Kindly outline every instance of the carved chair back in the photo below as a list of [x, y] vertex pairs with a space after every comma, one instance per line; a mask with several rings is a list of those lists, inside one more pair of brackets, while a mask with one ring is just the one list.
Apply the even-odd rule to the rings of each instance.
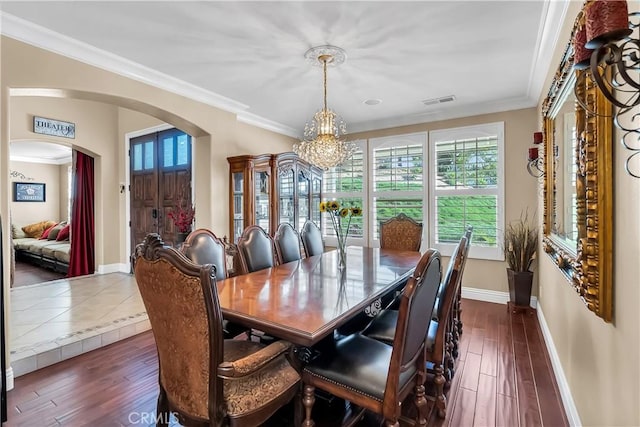
[[151, 234], [135, 249], [135, 276], [152, 328], [157, 346], [160, 369], [159, 381], [161, 390], [176, 411], [189, 418], [219, 420], [221, 415], [219, 402], [223, 395], [223, 381], [217, 378], [216, 369], [222, 360], [223, 347], [222, 317], [215, 285], [216, 281], [214, 269], [210, 266], [199, 266], [192, 263], [176, 249], [164, 245], [157, 234]]
[[403, 250], [419, 251], [421, 246], [423, 226], [403, 213], [400, 213], [395, 217], [380, 223], [380, 247], [388, 249]]

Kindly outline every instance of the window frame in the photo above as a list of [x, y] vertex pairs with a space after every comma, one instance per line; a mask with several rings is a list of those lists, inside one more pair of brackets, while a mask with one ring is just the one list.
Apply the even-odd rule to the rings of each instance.
[[[439, 250], [444, 256], [451, 256], [457, 244], [453, 243], [436, 243], [437, 212], [436, 205], [436, 197], [440, 195], [496, 195], [497, 218], [496, 231], [496, 247], [481, 246], [472, 244], [469, 250], [469, 257], [489, 260], [504, 261], [504, 254], [502, 248], [503, 235], [505, 223], [505, 197], [504, 162], [505, 155], [504, 132], [504, 122], [489, 123], [453, 128], [433, 130], [429, 132], [428, 138], [429, 154], [430, 161], [428, 169], [429, 173], [429, 214], [428, 218], [429, 230], [429, 246]], [[497, 135], [497, 186], [495, 190], [484, 188], [480, 189], [446, 190], [436, 188], [437, 165], [436, 148], [438, 141], [447, 141], [484, 137]]]
[[369, 220], [369, 226], [367, 236], [371, 246], [376, 247], [380, 247], [380, 238], [375, 236], [375, 228], [379, 220], [375, 217], [374, 200], [377, 197], [385, 198], [385, 195], [413, 198], [421, 198], [423, 203], [422, 217], [420, 222], [423, 224], [422, 239], [422, 247], [424, 247], [424, 242], [428, 241], [428, 227], [423, 226], [427, 223], [429, 208], [428, 203], [424, 202], [428, 197], [429, 179], [428, 181], [429, 158], [430, 158], [427, 145], [428, 137], [427, 132], [410, 133], [369, 139], [368, 144], [367, 166], [374, 165], [374, 150], [380, 148], [390, 148], [399, 146], [416, 145], [422, 145], [422, 174], [423, 186], [422, 190], [392, 190], [376, 191], [374, 175], [375, 171], [371, 166], [371, 172], [368, 176], [369, 186], [367, 209], [365, 213]]

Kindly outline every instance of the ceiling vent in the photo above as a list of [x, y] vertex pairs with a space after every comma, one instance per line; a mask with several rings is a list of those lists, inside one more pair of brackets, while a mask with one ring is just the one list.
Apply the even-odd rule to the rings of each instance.
[[429, 106], [453, 101], [455, 100], [455, 96], [454, 95], [451, 95], [442, 97], [438, 98], [434, 98], [421, 101], [425, 106]]

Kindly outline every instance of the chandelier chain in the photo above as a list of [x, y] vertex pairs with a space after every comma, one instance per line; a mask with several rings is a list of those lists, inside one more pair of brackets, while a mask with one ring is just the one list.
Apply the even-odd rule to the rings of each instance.
[[323, 77], [324, 97], [324, 110], [327, 110], [327, 59], [329, 58], [324, 57], [322, 58], [323, 62]]
[[342, 138], [346, 132], [346, 124], [340, 116], [328, 108], [327, 97], [327, 68], [329, 63], [337, 65], [343, 62], [345, 57], [343, 49], [332, 46], [322, 46], [310, 49], [304, 56], [309, 60], [314, 52], [319, 53], [315, 58], [317, 64], [321, 64], [323, 68], [323, 108], [314, 115], [312, 120], [305, 125], [304, 132], [304, 138], [293, 146], [294, 152], [302, 159], [325, 170], [338, 166], [351, 157], [356, 150], [356, 145], [352, 142], [346, 141]]

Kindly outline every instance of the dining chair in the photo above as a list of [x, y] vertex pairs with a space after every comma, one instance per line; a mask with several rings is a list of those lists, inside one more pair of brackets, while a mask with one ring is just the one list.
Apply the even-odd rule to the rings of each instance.
[[273, 239], [266, 233], [264, 229], [257, 225], [251, 225], [245, 228], [237, 243], [242, 269], [244, 274], [276, 266], [276, 259]]
[[430, 249], [422, 256], [402, 293], [397, 325], [392, 346], [358, 333], [353, 334], [336, 342], [332, 351], [322, 353], [303, 368], [302, 377], [304, 388], [302, 400], [305, 411], [304, 427], [314, 425], [311, 418], [315, 389], [318, 388], [340, 398], [347, 400], [360, 407], [382, 415], [386, 426], [399, 426], [399, 419], [403, 400], [412, 393], [417, 410], [415, 424], [426, 427], [426, 403], [424, 383], [426, 378], [425, 358], [426, 330], [430, 320], [430, 312], [434, 304], [441, 273], [441, 259], [438, 251]]
[[[456, 328], [454, 332], [455, 336], [454, 357], [458, 357], [458, 346], [459, 338], [462, 334], [463, 330], [463, 326], [461, 314], [462, 312], [462, 301], [461, 303], [462, 296], [461, 294], [462, 284], [460, 284], [459, 290], [454, 302], [453, 312], [454, 314], [454, 321]], [[470, 249], [472, 243], [473, 227], [472, 225], [467, 225], [464, 236], [467, 238], [467, 244], [463, 258], [461, 267], [460, 278], [459, 280], [462, 280], [462, 276], [468, 255], [469, 247]]]
[[[403, 213], [399, 213], [398, 215], [385, 221], [380, 222], [380, 248], [385, 249], [419, 251], [422, 240], [422, 225]], [[386, 298], [381, 300], [379, 305], [383, 307], [393, 306], [396, 310], [398, 306], [398, 300], [395, 298], [406, 284], [406, 281], [398, 285], [395, 293], [389, 294]]]
[[134, 273], [151, 325], [157, 348], [159, 364], [159, 395], [157, 403], [157, 416], [166, 423], [170, 413], [175, 414], [182, 425], [202, 425], [259, 426], [297, 394], [300, 376], [285, 357], [291, 345], [285, 341], [279, 341], [267, 346], [252, 341], [223, 339], [221, 310], [218, 298], [215, 269], [210, 265], [195, 265], [174, 248], [166, 246], [157, 234], [149, 234], [141, 244], [136, 247]]
[[419, 251], [421, 247], [423, 226], [402, 212], [396, 216], [386, 221], [380, 223], [380, 248], [403, 250]]
[[[200, 265], [211, 264], [215, 266], [216, 276], [216, 280], [222, 280], [228, 277], [228, 272], [226, 262], [226, 247], [223, 241], [216, 237], [214, 233], [207, 229], [200, 228], [193, 231], [188, 235], [183, 244], [179, 246], [178, 250], [194, 263]], [[223, 329], [225, 338], [233, 338], [244, 332], [248, 332], [250, 329], [239, 324], [231, 322], [225, 319], [223, 322]]]
[[[453, 303], [459, 291], [464, 263], [467, 252], [467, 237], [463, 235], [457, 248], [457, 252], [450, 262], [442, 281], [436, 285], [436, 302], [431, 308], [431, 321], [425, 331], [427, 341], [426, 348], [426, 359], [433, 377], [436, 393], [436, 406], [438, 410], [438, 415], [443, 418], [446, 416], [446, 398], [444, 392], [444, 386], [449, 383], [455, 371], [454, 358], [452, 354], [453, 338], [452, 339], [453, 329], [457, 327], [453, 321]], [[389, 345], [395, 345], [395, 333], [399, 319], [399, 311], [389, 309], [381, 312], [365, 329], [361, 334]]]
[[308, 257], [322, 254], [324, 251], [324, 245], [321, 232], [318, 226], [311, 220], [307, 220], [303, 226], [300, 234], [306, 256]]
[[281, 223], [278, 227], [274, 236], [274, 239], [278, 260], [280, 264], [302, 259], [301, 258], [300, 238], [298, 234], [291, 224], [287, 223]]

